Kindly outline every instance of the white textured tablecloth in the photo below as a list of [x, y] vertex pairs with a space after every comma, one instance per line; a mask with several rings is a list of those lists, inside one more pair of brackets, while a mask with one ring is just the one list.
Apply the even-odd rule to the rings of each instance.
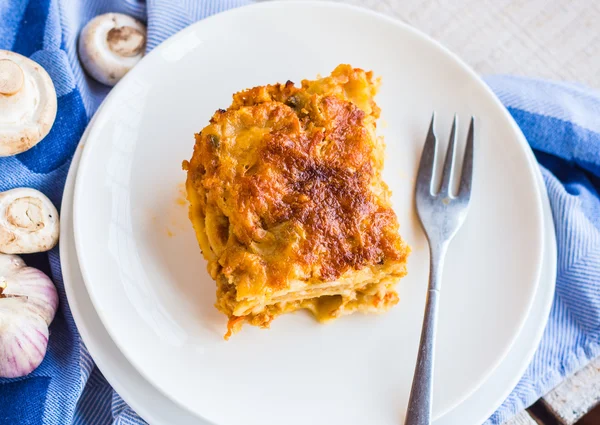
[[457, 54], [481, 74], [509, 74], [562, 80], [582, 83], [600, 89], [600, 1], [596, 0], [383, 0], [335, 0], [369, 8], [397, 18], [425, 32]]

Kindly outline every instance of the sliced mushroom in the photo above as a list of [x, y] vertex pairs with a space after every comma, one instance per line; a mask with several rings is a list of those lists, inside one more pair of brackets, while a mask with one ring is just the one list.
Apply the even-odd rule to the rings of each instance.
[[42, 140], [49, 132], [55, 119], [57, 110], [57, 97], [53, 83], [46, 71], [37, 63], [19, 54], [4, 50], [0, 50], [0, 157], [13, 155], [26, 151]]
[[57, 210], [49, 199], [39, 191], [29, 188], [19, 188], [0, 193], [0, 253], [11, 254], [21, 254], [43, 252], [52, 249], [57, 243], [59, 235], [59, 218]]
[[96, 80], [109, 86], [113, 86], [132, 68], [140, 61], [144, 54], [146, 43], [146, 27], [139, 21], [127, 15], [116, 13], [107, 13], [96, 17], [89, 22], [80, 33], [78, 46], [80, 59], [86, 71]]

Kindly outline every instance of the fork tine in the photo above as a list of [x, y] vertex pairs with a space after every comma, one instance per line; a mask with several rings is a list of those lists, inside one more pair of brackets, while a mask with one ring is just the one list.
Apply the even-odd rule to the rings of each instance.
[[468, 133], [463, 163], [463, 168], [462, 168], [460, 185], [458, 197], [467, 200], [471, 199], [470, 198], [472, 183], [473, 167], [474, 145], [474, 133], [475, 117], [472, 116]]
[[432, 196], [432, 185], [436, 154], [437, 154], [437, 142], [434, 125], [435, 123], [435, 111], [432, 115], [431, 122], [422, 153], [417, 176], [417, 182], [416, 187], [418, 192], [428, 196]]
[[455, 115], [454, 118], [445, 159], [443, 171], [442, 176], [442, 180], [439, 193], [444, 196], [451, 194], [451, 183], [453, 179], [454, 171], [455, 152], [457, 124], [457, 115]]

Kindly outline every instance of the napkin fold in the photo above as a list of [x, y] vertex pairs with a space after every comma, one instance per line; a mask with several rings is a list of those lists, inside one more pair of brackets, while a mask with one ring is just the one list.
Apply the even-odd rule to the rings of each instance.
[[[525, 374], [510, 396], [485, 425], [500, 424], [532, 403], [555, 386], [567, 375], [575, 371], [600, 354], [600, 122], [600, 94], [579, 85], [493, 75], [486, 80], [515, 118], [535, 152], [541, 167], [552, 205], [558, 245], [558, 274], [554, 304], [542, 342]], [[91, 79], [83, 72], [77, 56], [76, 43], [80, 29], [96, 15], [108, 12], [125, 13], [146, 21], [148, 26], [148, 50], [187, 25], [212, 14], [247, 3], [243, 0], [149, 0], [145, 2], [130, 0], [17, 0], [0, 3], [0, 49], [12, 50], [30, 57], [46, 69], [54, 82], [58, 97], [58, 112], [54, 126], [46, 138], [27, 152], [0, 160], [0, 191], [26, 186], [42, 190], [59, 208], [70, 161], [86, 125], [109, 89]], [[29, 376], [18, 379], [0, 379], [0, 424], [95, 425], [144, 423], [111, 388], [97, 368], [79, 336], [66, 299], [57, 248], [48, 253], [25, 257], [28, 263], [44, 270], [52, 277], [59, 291], [61, 306], [52, 325], [48, 352], [41, 366]]]

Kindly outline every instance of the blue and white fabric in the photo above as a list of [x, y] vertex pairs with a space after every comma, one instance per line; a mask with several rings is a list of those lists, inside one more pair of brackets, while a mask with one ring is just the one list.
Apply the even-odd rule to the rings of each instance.
[[[511, 77], [487, 77], [488, 83], [511, 112], [535, 151], [547, 185], [555, 220], [558, 245], [558, 274], [556, 295], [547, 329], [534, 359], [517, 387], [485, 425], [499, 424], [531, 404], [564, 378], [600, 353], [600, 119], [600, 94], [578, 85]], [[39, 144], [27, 152], [0, 160], [0, 191], [23, 186], [34, 187], [45, 193], [59, 207], [70, 160], [87, 123], [109, 89], [89, 78], [82, 69], [77, 56], [76, 43], [79, 30], [94, 16], [108, 12], [125, 13], [146, 21], [148, 26], [148, 49], [152, 49], [167, 37], [195, 21], [226, 9], [244, 4], [245, 0], [88, 0], [0, 0], [0, 49], [12, 50], [32, 58], [47, 70], [54, 82], [58, 97], [58, 114], [50, 134]], [[50, 273], [59, 290], [61, 306], [52, 325], [48, 352], [41, 366], [29, 376], [13, 380], [0, 379], [0, 424], [83, 425], [137, 424], [144, 423], [112, 389], [97, 368], [79, 336], [68, 305], [62, 281], [58, 249], [47, 254], [26, 257], [27, 262]]]
[[539, 347], [523, 378], [505, 402], [485, 425], [500, 424], [530, 405], [557, 385], [567, 376], [585, 365], [600, 354], [600, 119], [600, 93], [576, 84], [551, 82], [517, 77], [493, 76], [485, 79], [510, 112], [534, 150], [542, 171], [550, 199], [555, 225], [558, 249], [556, 293], [548, 324]]

